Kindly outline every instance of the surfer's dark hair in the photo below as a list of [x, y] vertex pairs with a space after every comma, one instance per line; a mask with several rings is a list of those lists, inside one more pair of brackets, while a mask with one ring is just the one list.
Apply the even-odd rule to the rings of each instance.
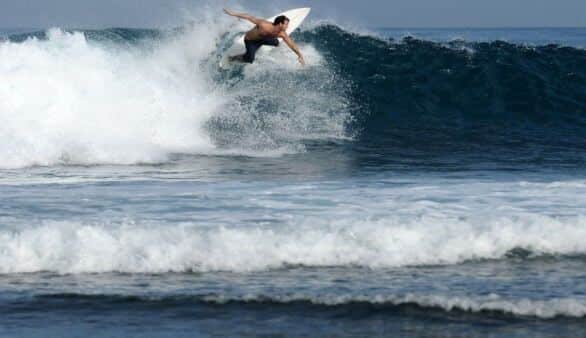
[[273, 23], [273, 25], [275, 25], [276, 26], [289, 21], [291, 20], [287, 17], [283, 15], [280, 16], [276, 17]]

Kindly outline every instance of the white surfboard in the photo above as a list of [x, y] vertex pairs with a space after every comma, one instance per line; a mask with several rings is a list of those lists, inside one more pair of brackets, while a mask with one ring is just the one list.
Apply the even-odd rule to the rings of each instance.
[[[273, 23], [275, 18], [281, 15], [287, 16], [290, 20], [289, 25], [287, 30], [287, 34], [290, 34], [298, 28], [309, 14], [312, 8], [300, 8], [296, 9], [293, 9], [276, 15], [265, 20]], [[230, 68], [232, 63], [228, 60], [230, 56], [245, 54], [244, 35], [243, 33], [235, 38], [233, 44], [224, 52], [219, 64], [221, 68], [226, 69]]]

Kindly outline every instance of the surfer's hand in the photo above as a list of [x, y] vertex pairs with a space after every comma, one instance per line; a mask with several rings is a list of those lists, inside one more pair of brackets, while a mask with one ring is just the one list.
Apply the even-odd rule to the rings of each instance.
[[229, 10], [225, 8], [223, 10], [227, 15], [234, 16], [234, 13]]

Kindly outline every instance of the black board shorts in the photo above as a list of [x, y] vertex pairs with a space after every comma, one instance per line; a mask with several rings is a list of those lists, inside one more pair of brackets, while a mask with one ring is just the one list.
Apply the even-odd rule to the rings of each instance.
[[245, 40], [246, 53], [242, 57], [242, 61], [249, 63], [253, 63], [255, 59], [255, 56], [259, 48], [265, 45], [276, 47], [279, 46], [279, 42], [278, 38], [267, 38], [269, 39], [253, 40]]

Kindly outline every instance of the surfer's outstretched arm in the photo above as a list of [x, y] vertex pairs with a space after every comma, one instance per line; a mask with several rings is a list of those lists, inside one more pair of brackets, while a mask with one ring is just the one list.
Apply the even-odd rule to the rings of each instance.
[[229, 15], [235, 17], [247, 20], [256, 25], [259, 25], [262, 20], [252, 16], [245, 13], [236, 13], [227, 9], [224, 9], [224, 12]]
[[288, 34], [284, 33], [280, 34], [280, 36], [283, 40], [295, 54], [297, 54], [299, 62], [304, 66], [305, 65], [305, 61], [303, 56], [299, 49], [295, 43], [289, 36]]

